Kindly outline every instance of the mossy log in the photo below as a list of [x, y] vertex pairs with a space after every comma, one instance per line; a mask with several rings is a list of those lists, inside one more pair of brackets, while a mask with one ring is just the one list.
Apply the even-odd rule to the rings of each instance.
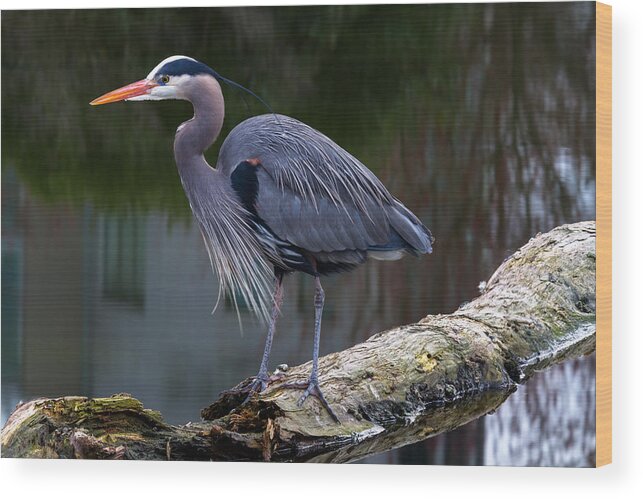
[[247, 379], [201, 412], [201, 422], [177, 426], [166, 424], [159, 413], [144, 408], [139, 401], [124, 393], [107, 398], [70, 397], [34, 400], [18, 406], [1, 432], [3, 457], [51, 457], [107, 459], [250, 460], [346, 462], [405, 445], [454, 428], [496, 409], [511, 393], [535, 371], [562, 360], [592, 352], [595, 347], [595, 223], [591, 221], [562, 226], [532, 239], [503, 263], [483, 287], [480, 295], [451, 314], [428, 316], [414, 324], [402, 326], [377, 334], [362, 344], [320, 358], [320, 384], [341, 422], [336, 424], [313, 396], [300, 408], [296, 404], [300, 391], [282, 388], [284, 381], [305, 380], [311, 363], [297, 366], [270, 384], [266, 391], [243, 404]]

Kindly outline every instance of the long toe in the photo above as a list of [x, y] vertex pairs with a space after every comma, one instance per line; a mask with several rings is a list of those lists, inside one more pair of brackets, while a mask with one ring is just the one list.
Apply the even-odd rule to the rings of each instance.
[[253, 381], [246, 386], [243, 391], [247, 391], [247, 395], [243, 402], [245, 403], [255, 394], [263, 392], [267, 387], [270, 380], [267, 374], [266, 375], [258, 374], [253, 380]]
[[268, 380], [269, 379], [265, 378], [256, 377], [249, 386], [248, 389], [250, 393], [259, 393], [263, 391], [267, 388]]
[[318, 399], [326, 410], [336, 423], [340, 423], [339, 419], [327, 401], [316, 380], [309, 380], [307, 383], [299, 382], [288, 383], [284, 386], [288, 388], [304, 389], [304, 392], [297, 402], [297, 406], [301, 407], [307, 398], [312, 395]]

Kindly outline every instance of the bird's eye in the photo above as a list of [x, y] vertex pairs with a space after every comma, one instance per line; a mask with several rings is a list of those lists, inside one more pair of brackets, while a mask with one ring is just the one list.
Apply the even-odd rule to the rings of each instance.
[[165, 75], [161, 77], [161, 81], [164, 85], [165, 84], [169, 83], [170, 79], [170, 77], [166, 75]]

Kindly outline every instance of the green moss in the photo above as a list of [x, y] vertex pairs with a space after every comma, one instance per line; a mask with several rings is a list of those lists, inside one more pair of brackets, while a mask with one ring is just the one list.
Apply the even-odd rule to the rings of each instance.
[[44, 401], [41, 409], [47, 416], [57, 421], [100, 430], [109, 433], [110, 428], [124, 425], [138, 432], [150, 427], [167, 427], [160, 412], [144, 408], [143, 404], [138, 400], [126, 394], [118, 394], [110, 397], [89, 399], [84, 397], [69, 397]]

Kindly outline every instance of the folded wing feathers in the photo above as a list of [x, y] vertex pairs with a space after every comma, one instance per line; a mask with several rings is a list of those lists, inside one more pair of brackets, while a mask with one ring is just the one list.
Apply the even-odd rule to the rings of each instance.
[[413, 250], [421, 253], [430, 252], [431, 234], [417, 218], [391, 195], [377, 177], [355, 158], [324, 135], [299, 121], [286, 116], [263, 115], [252, 118], [241, 124], [228, 137], [222, 147], [223, 165], [236, 163], [225, 158], [226, 153], [246, 154], [245, 159], [257, 156], [266, 175], [260, 178], [258, 203], [262, 216], [278, 236], [311, 251], [365, 250], [371, 247], [386, 246], [393, 228]]

